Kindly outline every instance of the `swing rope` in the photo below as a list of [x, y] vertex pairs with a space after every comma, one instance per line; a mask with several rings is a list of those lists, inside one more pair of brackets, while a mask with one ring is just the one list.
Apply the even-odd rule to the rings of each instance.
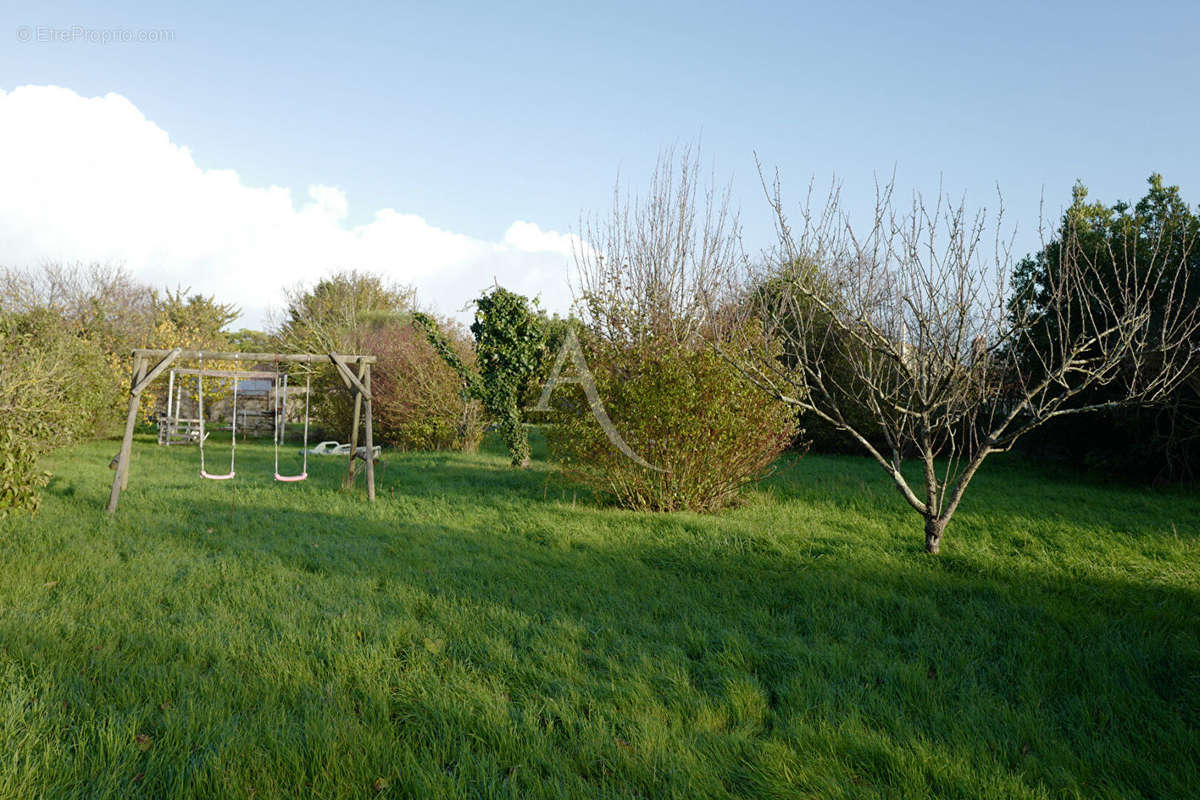
[[[276, 425], [274, 454], [275, 464], [274, 477], [276, 481], [285, 482], [299, 482], [307, 479], [308, 434], [309, 426], [309, 403], [311, 383], [311, 370], [306, 375], [305, 410], [303, 449], [303, 464], [301, 474], [290, 476], [281, 475], [279, 471], [279, 449], [283, 441], [286, 430], [287, 398], [288, 374], [284, 372], [282, 380], [282, 395], [279, 412], [276, 416]], [[280, 382], [277, 376], [277, 387]]]
[[[232, 416], [231, 435], [232, 440], [231, 449], [230, 469], [228, 473], [223, 475], [211, 474], [206, 471], [205, 462], [204, 442], [206, 437], [203, 401], [203, 356], [202, 352], [198, 354], [199, 368], [197, 378], [197, 398], [200, 433], [200, 473], [203, 478], [214, 480], [227, 480], [235, 477], [236, 449], [236, 425], [238, 378], [233, 378]], [[239, 358], [235, 354], [235, 361]]]

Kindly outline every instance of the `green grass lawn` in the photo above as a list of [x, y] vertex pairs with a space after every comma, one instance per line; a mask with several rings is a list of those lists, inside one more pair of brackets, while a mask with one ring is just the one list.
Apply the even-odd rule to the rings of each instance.
[[96, 442], [56, 456], [42, 513], [0, 522], [0, 797], [627, 797], [1000, 798], [1200, 796], [1200, 499], [1193, 490], [1153, 491], [1103, 485], [1000, 458], [986, 465], [950, 528], [940, 558], [923, 555], [920, 522], [871, 463], [854, 457], [805, 457], [750, 493], [744, 506], [717, 516], [638, 514], [600, 507], [556, 478], [543, 459], [526, 472], [511, 471], [503, 454], [385, 454], [378, 503], [367, 505], [364, 491], [339, 492], [343, 460], [313, 460], [307, 484], [273, 484], [268, 444], [240, 446], [237, 484], [200, 481], [195, 449], [157, 447], [144, 435], [135, 444], [132, 478], [115, 519], [104, 514], [115, 442]]

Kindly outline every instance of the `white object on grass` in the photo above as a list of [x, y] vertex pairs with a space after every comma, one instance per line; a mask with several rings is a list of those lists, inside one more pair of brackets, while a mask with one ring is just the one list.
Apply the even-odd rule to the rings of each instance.
[[[316, 455], [329, 455], [346, 456], [350, 454], [351, 444], [341, 444], [336, 441], [323, 441], [308, 451], [309, 454]], [[373, 446], [373, 459], [379, 459], [381, 452], [381, 446]], [[363, 446], [357, 447], [357, 454], [360, 458], [365, 456], [367, 449]]]

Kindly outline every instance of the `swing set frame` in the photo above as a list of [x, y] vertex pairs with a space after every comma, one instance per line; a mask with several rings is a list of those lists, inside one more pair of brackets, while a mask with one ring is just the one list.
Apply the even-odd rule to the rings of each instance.
[[288, 363], [332, 363], [345, 385], [355, 396], [350, 453], [344, 487], [352, 488], [356, 475], [359, 429], [364, 427], [367, 494], [369, 502], [376, 500], [373, 452], [373, 428], [371, 382], [371, 368], [377, 359], [370, 355], [326, 353], [279, 354], [275, 353], [245, 353], [202, 351], [177, 348], [172, 350], [139, 348], [132, 351], [133, 366], [128, 413], [120, 451], [116, 460], [116, 469], [106, 510], [112, 515], [116, 510], [121, 492], [127, 487], [131, 460], [133, 435], [143, 392], [177, 361], [228, 361]]

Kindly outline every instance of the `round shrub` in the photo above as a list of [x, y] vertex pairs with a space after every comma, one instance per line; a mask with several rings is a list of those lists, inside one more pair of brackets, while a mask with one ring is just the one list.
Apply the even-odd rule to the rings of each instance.
[[548, 435], [552, 455], [562, 462], [567, 475], [632, 510], [713, 512], [736, 501], [743, 486], [761, 477], [797, 434], [796, 414], [754, 385], [703, 340], [688, 346], [651, 336], [630, 344], [584, 336], [582, 346], [601, 400], [618, 433], [636, 454], [657, 469], [648, 468], [627, 457], [610, 439], [593, 414], [579, 386], [558, 388], [552, 403], [560, 412]]

